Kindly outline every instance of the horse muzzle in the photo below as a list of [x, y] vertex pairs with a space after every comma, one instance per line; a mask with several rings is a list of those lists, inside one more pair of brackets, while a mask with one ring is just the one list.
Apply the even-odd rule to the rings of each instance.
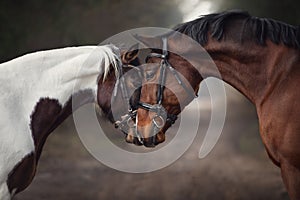
[[125, 139], [126, 141], [126, 142], [134, 144], [138, 146], [144, 145], [146, 147], [150, 147], [148, 148], [154, 147], [159, 144], [165, 141], [165, 134], [161, 131], [156, 134], [156, 135], [146, 138], [134, 136], [133, 134], [127, 134]]

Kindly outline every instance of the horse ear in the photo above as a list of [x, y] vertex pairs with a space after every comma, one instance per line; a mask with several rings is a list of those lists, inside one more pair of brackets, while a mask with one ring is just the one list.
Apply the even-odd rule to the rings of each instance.
[[145, 45], [147, 47], [151, 48], [155, 48], [160, 49], [162, 47], [162, 43], [160, 38], [156, 37], [149, 37], [136, 34], [131, 35], [138, 41]]
[[138, 46], [139, 48], [139, 44], [138, 43], [132, 46], [126, 51], [121, 55], [122, 63], [126, 64], [130, 64], [133, 61], [138, 57], [139, 50]]

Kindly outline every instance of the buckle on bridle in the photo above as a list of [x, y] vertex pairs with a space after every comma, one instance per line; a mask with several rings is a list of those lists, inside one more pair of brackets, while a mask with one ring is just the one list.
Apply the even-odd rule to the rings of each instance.
[[155, 126], [159, 129], [163, 128], [165, 124], [165, 122], [164, 118], [160, 115], [155, 115], [152, 120]]

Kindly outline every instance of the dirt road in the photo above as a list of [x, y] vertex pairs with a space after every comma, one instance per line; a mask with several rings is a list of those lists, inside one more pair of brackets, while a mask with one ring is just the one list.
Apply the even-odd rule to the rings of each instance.
[[[185, 154], [172, 165], [156, 172], [143, 174], [130, 174], [116, 171], [105, 166], [93, 158], [82, 145], [75, 131], [70, 119], [51, 135], [46, 144], [35, 179], [28, 189], [16, 197], [17, 200], [91, 200], [100, 199], [104, 200], [113, 199], [151, 200], [155, 199], [178, 200], [196, 199], [201, 200], [256, 200], [265, 199], [280, 200], [289, 199], [282, 182], [279, 169], [269, 159], [265, 152], [259, 136], [256, 116], [254, 106], [249, 106], [249, 102], [233, 103], [228, 104], [228, 112], [224, 129], [219, 142], [209, 156], [201, 160], [197, 158], [198, 153], [203, 137], [203, 131], [206, 125], [199, 130], [199, 134], [193, 144]], [[115, 138], [119, 145], [136, 148], [124, 142], [121, 135], [116, 135]], [[210, 114], [204, 111], [201, 115], [201, 124], [207, 124]], [[167, 134], [172, 134], [172, 130], [168, 130]]]

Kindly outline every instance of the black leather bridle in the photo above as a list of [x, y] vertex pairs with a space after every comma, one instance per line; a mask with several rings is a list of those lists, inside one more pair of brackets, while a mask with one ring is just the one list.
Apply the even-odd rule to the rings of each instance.
[[[167, 38], [163, 36], [162, 41], [163, 47], [162, 54], [152, 52], [147, 56], [146, 61], [150, 58], [161, 58], [160, 67], [160, 75], [158, 84], [157, 97], [156, 104], [151, 104], [139, 101], [137, 105], [131, 105], [123, 75], [122, 64], [119, 68], [120, 77], [117, 81], [115, 85], [114, 94], [114, 98], [116, 98], [118, 85], [120, 85], [121, 91], [123, 97], [128, 103], [128, 112], [126, 115], [122, 116], [122, 120], [115, 123], [115, 127], [120, 129], [127, 134], [129, 129], [133, 129], [135, 131], [135, 135], [138, 139], [141, 144], [143, 144], [142, 138], [137, 130], [137, 123], [136, 119], [137, 113], [137, 107], [156, 113], [152, 119], [152, 126], [154, 123], [154, 132], [157, 133], [160, 129], [164, 127], [165, 123], [174, 124], [177, 118], [177, 115], [168, 112], [164, 109], [162, 105], [163, 101], [163, 93], [165, 88], [165, 84], [166, 76], [167, 69], [169, 69], [176, 79], [177, 81], [182, 87], [189, 95], [193, 100], [196, 96], [195, 93], [190, 89], [187, 86], [182, 80], [177, 72], [168, 61], [168, 57]], [[143, 78], [140, 71], [138, 71], [140, 77]], [[155, 137], [152, 138], [155, 140]]]
[[[128, 133], [129, 129], [135, 129], [135, 122], [137, 110], [137, 105], [132, 105], [130, 102], [130, 98], [129, 96], [127, 87], [125, 83], [123, 69], [124, 65], [122, 64], [121, 64], [117, 66], [118, 68], [119, 74], [119, 78], [117, 78], [114, 89], [113, 96], [113, 100], [114, 102], [117, 97], [117, 93], [119, 85], [120, 87], [122, 97], [127, 103], [127, 111], [128, 113], [122, 116], [121, 115], [121, 120], [114, 123], [115, 127], [121, 130], [126, 134]], [[138, 67], [134, 67], [134, 69], [138, 71], [138, 74], [140, 78], [142, 77], [140, 69]]]
[[154, 112], [156, 113], [153, 119], [152, 118], [153, 123], [157, 129], [161, 129], [164, 126], [165, 122], [170, 122], [168, 123], [174, 124], [177, 118], [177, 115], [171, 113], [167, 113], [163, 107], [162, 105], [163, 99], [163, 94], [165, 87], [166, 74], [166, 70], [169, 69], [183, 89], [187, 92], [193, 100], [196, 96], [194, 92], [190, 90], [187, 86], [182, 80], [177, 72], [168, 61], [168, 57], [167, 38], [163, 36], [162, 41], [163, 46], [162, 53], [163, 54], [155, 53], [151, 53], [147, 56], [146, 61], [150, 58], [156, 57], [161, 59], [160, 66], [160, 75], [158, 84], [157, 97], [156, 105], [155, 103], [154, 105], [139, 101], [138, 106], [143, 109]]

